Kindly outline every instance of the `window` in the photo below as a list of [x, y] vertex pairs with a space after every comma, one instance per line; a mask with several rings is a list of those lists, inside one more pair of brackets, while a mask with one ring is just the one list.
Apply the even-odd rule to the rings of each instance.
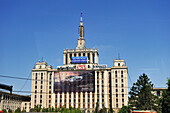
[[50, 74], [50, 79], [51, 81], [52, 74]]
[[160, 96], [160, 91], [157, 91], [157, 96]]
[[51, 89], [51, 86], [49, 86], [49, 89]]
[[116, 94], [116, 97], [118, 97], [118, 94]]
[[43, 79], [43, 73], [41, 73], [41, 79]]
[[48, 83], [51, 84], [51, 82]]
[[35, 81], [35, 84], [37, 84], [37, 81]]
[[120, 66], [120, 63], [118, 63], [118, 66]]
[[118, 92], [118, 89], [116, 89], [116, 92]]
[[37, 89], [37, 86], [35, 86], [35, 89]]
[[122, 92], [124, 92], [124, 89], [122, 89]]
[[121, 71], [121, 77], [123, 77], [123, 71]]
[[41, 86], [41, 90], [43, 87], [44, 86]]
[[97, 72], [97, 79], [99, 79], [99, 72]]
[[117, 71], [115, 71], [115, 77], [117, 77]]
[[124, 97], [124, 94], [122, 94], [122, 97]]
[[122, 86], [123, 87], [124, 87], [123, 83]]
[[35, 79], [37, 79], [37, 72], [36, 75]]
[[42, 103], [42, 100], [40, 100], [40, 103]]
[[116, 87], [118, 87], [118, 84], [116, 84]]
[[115, 79], [116, 84], [117, 83], [117, 79]]
[[118, 102], [118, 99], [116, 99], [116, 102]]
[[123, 79], [120, 80], [123, 82]]
[[124, 99], [122, 99], [122, 102], [124, 102]]
[[41, 84], [43, 84], [43, 81], [41, 81]]
[[36, 94], [35, 97], [36, 99]]
[[117, 109], [118, 108], [118, 104], [116, 104]]
[[85, 56], [85, 53], [83, 53], [83, 56]]
[[40, 98], [42, 98], [42, 95], [40, 95]]
[[51, 98], [51, 95], [49, 95], [49, 98]]

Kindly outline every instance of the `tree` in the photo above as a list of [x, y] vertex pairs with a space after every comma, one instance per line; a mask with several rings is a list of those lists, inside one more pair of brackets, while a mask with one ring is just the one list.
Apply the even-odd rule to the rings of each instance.
[[168, 88], [166, 91], [165, 89], [162, 95], [162, 113], [170, 113], [170, 77], [168, 80], [167, 86], [168, 84]]
[[112, 107], [113, 106], [111, 106], [108, 111], [108, 113], [114, 113], [114, 111]]
[[131, 109], [133, 109], [129, 106], [123, 106], [119, 112], [117, 113], [131, 113]]
[[94, 113], [99, 113], [99, 104], [100, 103], [96, 102], [96, 107]]
[[107, 113], [107, 108], [106, 107], [102, 107], [104, 108], [100, 109], [99, 113]]
[[18, 107], [15, 111], [15, 113], [21, 113], [21, 109]]
[[2, 109], [3, 113], [7, 113], [6, 109]]
[[48, 112], [49, 111], [48, 108], [44, 108], [43, 107], [42, 112]]
[[157, 110], [157, 105], [156, 103], [157, 97], [151, 93], [152, 89], [153, 89], [153, 85], [149, 78], [148, 79], [147, 75], [143, 74], [144, 75], [140, 75], [139, 78], [136, 83], [133, 83], [133, 85], [131, 89], [130, 88], [129, 96], [130, 94], [129, 101], [129, 105], [133, 108], [131, 109], [146, 110], [153, 110], [151, 109]]

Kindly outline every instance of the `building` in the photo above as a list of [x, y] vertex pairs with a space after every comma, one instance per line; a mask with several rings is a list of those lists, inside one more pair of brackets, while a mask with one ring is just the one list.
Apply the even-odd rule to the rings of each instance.
[[162, 98], [162, 95], [163, 91], [167, 89], [168, 88], [153, 88], [153, 89], [152, 93], [160, 98], [161, 96]]
[[43, 108], [47, 108], [52, 107], [56, 108], [64, 106], [67, 108], [72, 107], [79, 108], [84, 111], [89, 113], [94, 111], [97, 101], [100, 108], [106, 107], [108, 109], [112, 107], [115, 111], [119, 110], [123, 106], [128, 104], [128, 78], [127, 80], [128, 69], [123, 59], [114, 60], [114, 66], [108, 68], [107, 65], [100, 65], [98, 60], [99, 54], [97, 49], [89, 48], [85, 48], [84, 28], [82, 18], [82, 12], [81, 15], [81, 19], [79, 27], [79, 33], [78, 44], [76, 49], [65, 49], [63, 53], [63, 66], [59, 66], [55, 69], [45, 61], [40, 62], [36, 62], [36, 66], [32, 70], [32, 75], [31, 102], [31, 108], [37, 105], [41, 105]]
[[[14, 112], [17, 108], [21, 108], [22, 111], [23, 109], [23, 105], [22, 107], [23, 103], [30, 103], [30, 99], [32, 99], [28, 96], [19, 95], [5, 92], [0, 91], [0, 111], [4, 109], [9, 110], [10, 109]], [[27, 108], [27, 109], [31, 109], [29, 108], [31, 107]], [[29, 112], [29, 110], [26, 111]]]

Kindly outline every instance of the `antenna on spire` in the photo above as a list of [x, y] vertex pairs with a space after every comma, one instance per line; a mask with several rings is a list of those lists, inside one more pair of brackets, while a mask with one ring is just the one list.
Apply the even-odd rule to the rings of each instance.
[[118, 60], [120, 60], [120, 53], [118, 53]]
[[82, 11], [81, 13], [80, 24], [82, 26], [83, 26], [82, 15]]
[[82, 21], [82, 11], [81, 13], [81, 23]]

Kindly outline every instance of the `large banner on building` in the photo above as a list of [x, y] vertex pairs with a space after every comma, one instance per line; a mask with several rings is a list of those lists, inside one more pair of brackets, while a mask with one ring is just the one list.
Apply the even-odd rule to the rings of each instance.
[[87, 57], [85, 56], [83, 57], [72, 57], [72, 63], [87, 63]]
[[54, 91], [55, 93], [62, 92], [94, 92], [95, 90], [95, 72], [93, 71], [59, 71], [54, 74]]

